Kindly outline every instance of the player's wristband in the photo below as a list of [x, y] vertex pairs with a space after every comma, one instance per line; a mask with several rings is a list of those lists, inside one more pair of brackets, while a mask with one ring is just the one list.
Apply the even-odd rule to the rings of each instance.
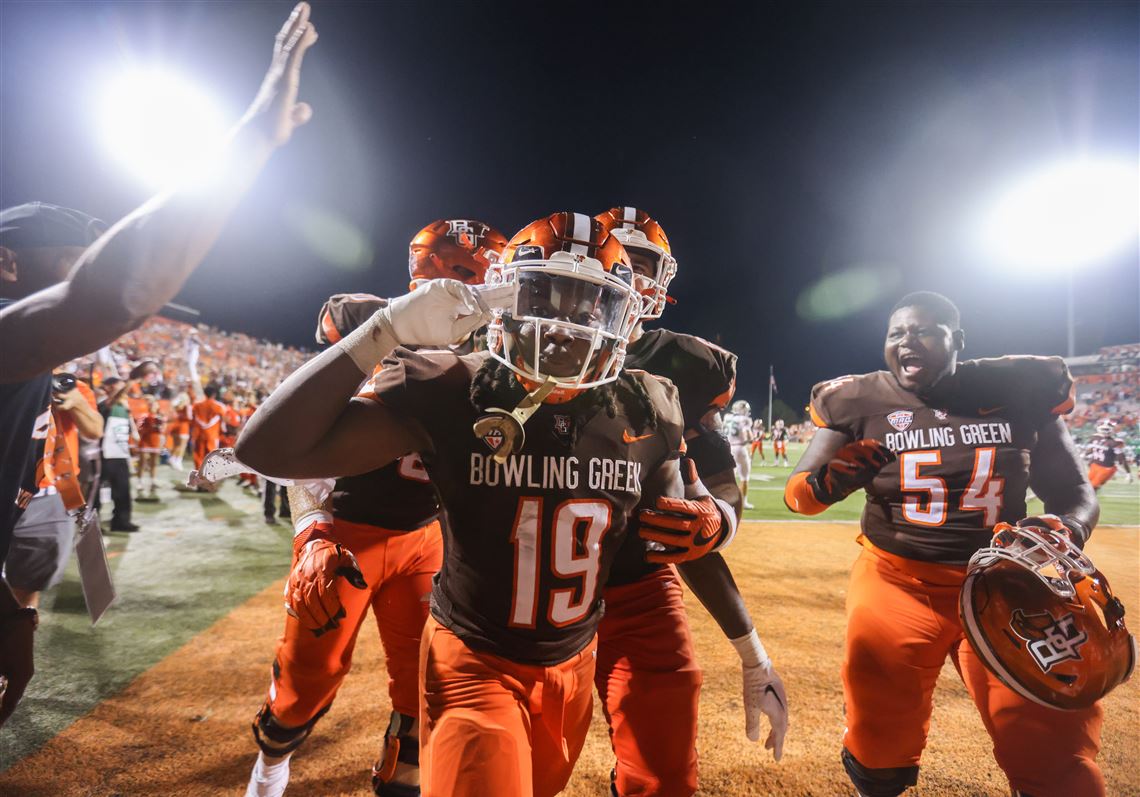
[[371, 376], [376, 366], [400, 345], [392, 327], [387, 306], [376, 311], [371, 318], [339, 341], [335, 345], [350, 357], [361, 372], [366, 376]]
[[805, 472], [801, 472], [792, 475], [785, 486], [784, 497], [785, 505], [793, 512], [806, 515], [813, 515], [820, 514], [828, 508], [829, 504], [820, 500], [808, 480], [809, 474]]
[[734, 539], [737, 533], [738, 527], [736, 514], [731, 505], [722, 499], [714, 497], [714, 502], [717, 506], [722, 516], [722, 521], [720, 539], [711, 550], [711, 552], [718, 552], [727, 547]]
[[739, 655], [744, 666], [753, 667], [762, 666], [770, 663], [770, 659], [755, 629], [752, 629], [747, 635], [730, 640]]

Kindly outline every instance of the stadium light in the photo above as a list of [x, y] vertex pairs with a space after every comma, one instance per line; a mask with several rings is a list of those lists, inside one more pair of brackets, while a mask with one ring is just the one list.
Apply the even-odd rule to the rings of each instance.
[[1073, 285], [1075, 272], [1122, 251], [1135, 241], [1140, 227], [1140, 163], [1123, 159], [1079, 159], [1055, 164], [1016, 182], [995, 198], [985, 210], [981, 230], [981, 244], [998, 265], [1032, 272], [1063, 274], [1067, 277], [1067, 355], [1075, 356], [1075, 305]]
[[99, 105], [102, 138], [108, 149], [130, 173], [153, 189], [199, 176], [203, 157], [221, 142], [227, 129], [222, 113], [211, 98], [205, 92], [179, 76], [158, 69], [140, 70], [125, 73], [110, 81]]
[[984, 211], [981, 234], [983, 247], [1001, 266], [1062, 274], [1094, 263], [1119, 252], [1135, 239], [1140, 221], [1140, 168], [1135, 161], [1079, 159], [1055, 164], [1022, 178], [997, 195]]

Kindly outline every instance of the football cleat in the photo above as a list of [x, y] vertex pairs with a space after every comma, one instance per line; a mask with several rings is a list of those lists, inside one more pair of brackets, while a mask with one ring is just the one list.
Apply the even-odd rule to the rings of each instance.
[[1008, 687], [1027, 700], [1053, 708], [1071, 710], [1087, 708], [1130, 677], [1137, 657], [1135, 641], [1124, 624], [1124, 605], [1113, 594], [1105, 577], [1066, 535], [1046, 526], [1014, 526], [998, 523], [990, 546], [977, 551], [971, 558], [960, 595], [960, 614], [967, 639], [985, 666]]

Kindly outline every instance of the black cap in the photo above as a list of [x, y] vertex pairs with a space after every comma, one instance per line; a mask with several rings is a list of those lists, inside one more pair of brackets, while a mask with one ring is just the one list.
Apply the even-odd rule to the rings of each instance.
[[102, 221], [76, 210], [41, 202], [34, 202], [0, 210], [0, 245], [15, 250], [40, 247], [63, 246], [88, 246], [107, 230], [107, 225]]

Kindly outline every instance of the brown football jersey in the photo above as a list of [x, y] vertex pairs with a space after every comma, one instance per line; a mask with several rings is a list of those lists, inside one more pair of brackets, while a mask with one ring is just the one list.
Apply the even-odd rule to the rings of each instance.
[[1125, 456], [1125, 444], [1123, 440], [1112, 435], [1096, 434], [1091, 438], [1088, 449], [1089, 461], [1105, 468], [1114, 468]]
[[583, 649], [594, 635], [601, 614], [600, 587], [606, 583], [615, 553], [629, 531], [637, 505], [654, 503], [662, 488], [654, 477], [682, 448], [682, 417], [673, 385], [637, 371], [626, 376], [642, 383], [659, 416], [656, 429], [642, 429], [633, 423], [618, 400], [615, 418], [583, 396], [567, 403], [542, 405], [526, 423], [524, 447], [500, 464], [492, 457], [503, 441], [496, 436], [476, 437], [472, 426], [482, 413], [470, 400], [472, 380], [490, 357], [485, 353], [413, 352], [400, 348], [373, 380], [373, 392], [380, 402], [418, 421], [430, 436], [431, 448], [420, 456], [447, 512], [444, 561], [430, 598], [432, 615], [472, 647], [519, 662], [546, 665], [561, 662]]
[[[698, 436], [688, 440], [688, 456], [694, 461], [699, 475], [706, 476], [733, 469], [735, 464], [727, 442], [721, 435], [701, 427], [701, 419], [709, 410], [722, 408], [731, 400], [735, 387], [737, 355], [698, 337], [662, 329], [656, 329], [646, 333], [629, 345], [625, 365], [626, 369], [639, 369], [670, 380], [677, 389], [686, 431], [696, 431]], [[615, 586], [634, 582], [664, 566], [646, 562], [644, 541], [636, 534], [629, 534], [619, 551], [611, 572], [608, 586]]]
[[[418, 454], [411, 453], [391, 464], [368, 473], [338, 479], [331, 496], [334, 517], [389, 530], [411, 531], [425, 526], [440, 515], [438, 497]], [[389, 300], [369, 294], [334, 294], [320, 309], [315, 337], [318, 343], [327, 344], [336, 343], [370, 318], [378, 309], [387, 306]]]
[[886, 444], [899, 458], [881, 470], [867, 490], [861, 528], [872, 543], [886, 551], [915, 560], [962, 564], [991, 538], [993, 526], [1000, 521], [1013, 523], [1025, 516], [1031, 453], [1036, 446], [1038, 430], [1057, 414], [1069, 411], [1072, 380], [1060, 358], [1007, 357], [961, 363], [958, 370], [966, 372], [945, 381], [925, 399], [902, 388], [888, 371], [848, 376], [820, 383], [812, 390], [811, 413], [816, 424], [844, 433], [854, 439], [874, 439]]

